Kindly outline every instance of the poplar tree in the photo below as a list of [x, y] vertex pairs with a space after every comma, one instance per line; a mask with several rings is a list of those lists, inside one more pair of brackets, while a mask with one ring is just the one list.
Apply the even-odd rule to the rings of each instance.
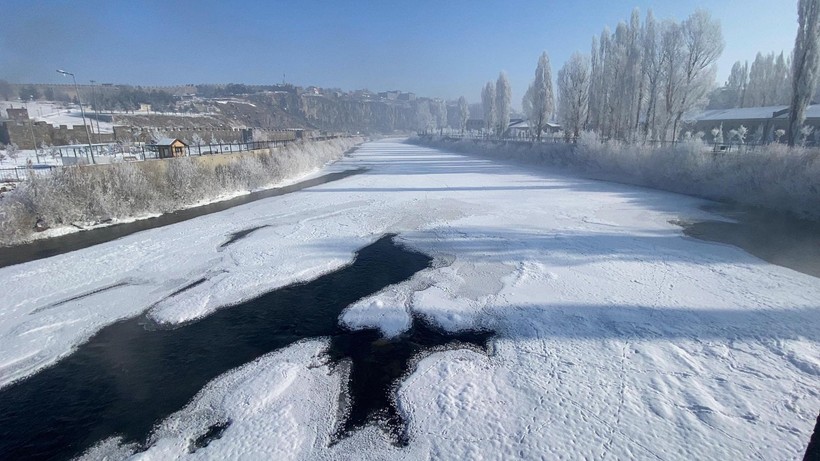
[[502, 137], [507, 128], [510, 120], [511, 102], [511, 88], [506, 73], [502, 71], [499, 76], [496, 82], [495, 94], [497, 117], [496, 123], [497, 125], [497, 136]]
[[798, 0], [798, 29], [795, 42], [794, 55], [792, 70], [792, 92], [787, 140], [790, 146], [794, 146], [798, 141], [801, 129], [806, 117], [806, 109], [815, 91], [820, 63], [820, 0]]
[[533, 81], [524, 97], [522, 104], [525, 113], [529, 119], [530, 126], [534, 131], [539, 142], [544, 127], [549, 120], [553, 113], [555, 108], [550, 64], [547, 53], [543, 52], [538, 61]]

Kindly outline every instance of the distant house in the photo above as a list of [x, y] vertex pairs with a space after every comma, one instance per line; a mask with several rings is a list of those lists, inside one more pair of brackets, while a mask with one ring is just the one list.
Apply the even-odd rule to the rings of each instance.
[[547, 122], [543, 125], [545, 126], [542, 128], [543, 133], [547, 134], [556, 135], [562, 130], [562, 128], [560, 124], [553, 122]]
[[[507, 137], [516, 137], [525, 138], [533, 136], [529, 121], [521, 119], [512, 119], [505, 134]], [[552, 122], [544, 122], [542, 129], [542, 135], [553, 136], [562, 130], [559, 124]]]
[[506, 136], [511, 137], [528, 137], [530, 132], [530, 127], [528, 121], [521, 119], [512, 119], [505, 134]]
[[472, 118], [467, 120], [466, 129], [468, 131], [481, 131], [484, 127], [484, 120], [482, 119], [474, 119]]
[[182, 157], [187, 155], [188, 145], [179, 139], [175, 138], [160, 138], [150, 147], [157, 152], [159, 158], [167, 158]]

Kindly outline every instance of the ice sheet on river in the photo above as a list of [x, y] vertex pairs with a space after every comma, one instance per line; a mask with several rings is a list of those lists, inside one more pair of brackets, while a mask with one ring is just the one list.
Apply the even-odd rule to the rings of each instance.
[[[792, 459], [804, 450], [820, 406], [820, 279], [766, 263], [735, 248], [688, 239], [669, 220], [704, 216], [697, 199], [634, 187], [531, 172], [520, 168], [393, 142], [374, 142], [333, 168], [369, 167], [367, 173], [289, 195], [269, 199], [57, 257], [0, 269], [6, 290], [0, 297], [0, 385], [24, 377], [59, 359], [102, 326], [149, 309], [152, 319], [171, 325], [190, 321], [291, 282], [308, 280], [349, 263], [355, 251], [387, 232], [397, 232], [401, 242], [436, 257], [438, 265], [349, 307], [340, 320], [350, 327], [376, 326], [393, 337], [409, 326], [409, 311], [419, 312], [451, 330], [485, 326], [500, 332], [491, 357], [465, 350], [436, 353], [422, 359], [398, 391], [399, 407], [409, 418], [410, 445], [401, 449], [391, 445], [377, 428], [369, 428], [330, 446], [342, 374], [332, 372], [321, 359], [322, 341], [307, 341], [261, 358], [215, 380], [186, 408], [160, 425], [152, 446], [136, 459], [255, 457], [310, 459], [458, 458], [643, 459]], [[191, 452], [192, 442], [225, 420], [232, 422], [205, 446]], [[224, 247], [233, 233], [259, 227]], [[117, 449], [111, 440], [100, 451]]]

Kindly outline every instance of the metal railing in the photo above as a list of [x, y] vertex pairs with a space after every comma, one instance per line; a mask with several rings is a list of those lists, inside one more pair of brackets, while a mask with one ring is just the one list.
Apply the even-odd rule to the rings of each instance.
[[[63, 161], [64, 165], [47, 165], [23, 166], [12, 168], [0, 168], [0, 182], [18, 182], [26, 180], [33, 174], [46, 174], [57, 168], [88, 163], [90, 158], [88, 146], [75, 145], [54, 147], [50, 148], [52, 156]], [[228, 154], [283, 147], [289, 144], [301, 142], [324, 141], [344, 137], [341, 135], [326, 135], [314, 137], [283, 140], [238, 142], [232, 143], [205, 143], [197, 145], [191, 145], [184, 148], [182, 156], [200, 156], [222, 154]], [[110, 144], [97, 144], [90, 146], [98, 163], [103, 164], [126, 161], [136, 161], [160, 159], [159, 149], [154, 145], [146, 144], [127, 144], [114, 143]]]
[[24, 167], [22, 166], [14, 168], [0, 168], [0, 182], [20, 182], [29, 179], [32, 175], [39, 174], [48, 174], [54, 169], [59, 167], [51, 165], [39, 165], [36, 167]]
[[[457, 133], [447, 133], [440, 135], [436, 133], [425, 132], [421, 131], [416, 134], [421, 138], [431, 139], [435, 138], [445, 141], [454, 141], [471, 140], [475, 142], [512, 143], [531, 146], [539, 143], [557, 143], [574, 144], [578, 143], [578, 138], [562, 136], [542, 136], [540, 140], [530, 136], [499, 136], [481, 133], [469, 132], [463, 134]], [[770, 142], [752, 141], [746, 141], [742, 142], [735, 140], [728, 142], [711, 142], [703, 141], [703, 145], [708, 148], [714, 153], [740, 153], [753, 152], [761, 147], [779, 143], [775, 141]], [[664, 141], [658, 140], [638, 140], [635, 144], [656, 148], [675, 147], [693, 140]], [[816, 143], [808, 142], [804, 147], [816, 147]], [[607, 142], [607, 138], [599, 138], [601, 142]]]

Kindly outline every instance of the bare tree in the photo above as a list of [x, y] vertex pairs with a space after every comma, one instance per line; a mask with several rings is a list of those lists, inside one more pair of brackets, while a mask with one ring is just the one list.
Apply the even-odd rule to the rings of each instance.
[[497, 114], [496, 105], [496, 94], [495, 87], [492, 82], [488, 82], [485, 86], [482, 92], [482, 105], [485, 124], [488, 132], [494, 128], [495, 126]]
[[502, 136], [507, 129], [510, 120], [511, 102], [511, 88], [506, 73], [502, 71], [499, 76], [496, 82], [496, 89], [497, 131], [498, 137]]
[[673, 126], [672, 139], [677, 140], [677, 129], [683, 114], [705, 104], [705, 99], [714, 82], [716, 69], [715, 64], [722, 52], [724, 47], [720, 23], [712, 19], [710, 14], [704, 10], [698, 10], [688, 18], [682, 25], [683, 51], [683, 75], [682, 84], [684, 89], [680, 103], [678, 107]]
[[469, 120], [469, 108], [466, 100], [462, 95], [458, 100], [459, 117], [461, 134], [463, 135], [466, 129], [468, 118]]
[[6, 146], [6, 153], [7, 157], [14, 161], [16, 161], [19, 156], [20, 152], [20, 150], [17, 144], [13, 142], [12, 142]]
[[663, 95], [662, 103], [664, 125], [662, 130], [656, 126], [658, 133], [655, 138], [665, 141], [669, 133], [669, 129], [679, 105], [681, 95], [684, 91], [682, 80], [682, 66], [683, 60], [681, 43], [683, 39], [681, 25], [666, 19], [662, 24], [662, 30], [660, 40], [660, 63], [662, 71]]
[[795, 42], [794, 55], [792, 69], [792, 92], [787, 140], [790, 146], [794, 146], [799, 139], [801, 128], [806, 116], [805, 111], [816, 89], [818, 73], [820, 69], [820, 0], [798, 0], [798, 29]]
[[558, 115], [567, 139], [571, 136], [578, 137], [586, 119], [589, 105], [590, 73], [590, 63], [587, 57], [575, 52], [558, 72]]
[[643, 36], [643, 62], [642, 69], [647, 83], [646, 87], [647, 91], [647, 100], [646, 111], [644, 117], [644, 140], [648, 139], [650, 135], [657, 136], [656, 120], [659, 91], [663, 69], [660, 46], [661, 41], [658, 37], [658, 27], [652, 11], [649, 9], [645, 22]]

